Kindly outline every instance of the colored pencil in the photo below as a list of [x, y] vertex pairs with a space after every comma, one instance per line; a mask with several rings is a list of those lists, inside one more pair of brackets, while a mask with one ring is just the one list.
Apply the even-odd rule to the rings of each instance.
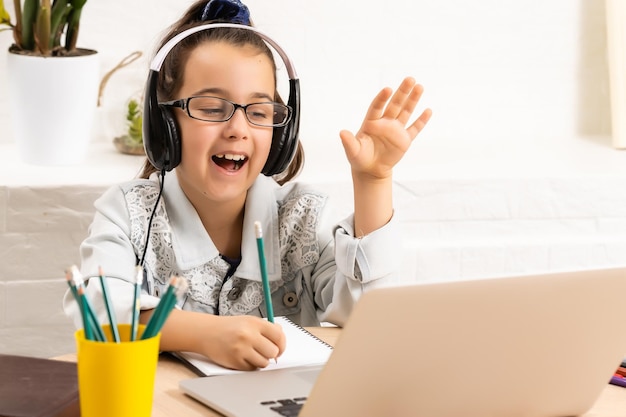
[[622, 376], [618, 374], [614, 374], [616, 375], [612, 376], [609, 383], [615, 385], [623, 387], [626, 387], [626, 377], [622, 377]]
[[110, 301], [108, 290], [108, 286], [106, 280], [104, 276], [102, 267], [99, 267], [99, 278], [102, 288], [103, 298], [109, 321], [111, 332], [114, 342], [118, 343], [120, 342], [120, 338], [115, 316], [114, 311], [111, 306]]
[[136, 268], [134, 292], [133, 306], [131, 320], [130, 337], [130, 341], [135, 341], [137, 336], [138, 323], [139, 319], [140, 309], [140, 301], [141, 289], [143, 281], [143, 268], [139, 264]]
[[[68, 284], [72, 290], [77, 302], [81, 308], [84, 308], [87, 316], [86, 326], [90, 328], [94, 340], [99, 341], [106, 341], [106, 338], [88, 299], [84, 292], [84, 281], [82, 275], [76, 266], [74, 264], [70, 269], [68, 273], [71, 278], [71, 281], [66, 275], [66, 279], [68, 279]], [[82, 296], [79, 295], [79, 289], [82, 289]]]
[[266, 260], [264, 252], [264, 246], [262, 228], [261, 224], [258, 220], [254, 223], [255, 227], [255, 230], [259, 260], [264, 294], [265, 304], [267, 312], [267, 317], [270, 322], [274, 323], [273, 307], [272, 305], [271, 294], [267, 272]]
[[166, 293], [160, 301], [143, 334], [141, 339], [145, 339], [156, 336], [161, 330], [171, 312], [175, 308], [177, 301], [187, 292], [187, 282], [179, 276], [172, 276]]
[[87, 313], [87, 309], [86, 298], [84, 294], [84, 288], [80, 286], [77, 290], [77, 294], [79, 301], [79, 306], [81, 314], [83, 321], [83, 326], [85, 339], [90, 341], [94, 340], [94, 336], [92, 332], [92, 327], [89, 321]]
[[171, 298], [175, 296], [174, 290], [176, 286], [177, 276], [171, 276], [168, 287], [165, 293], [161, 298], [158, 304], [148, 322], [146, 326], [143, 334], [141, 339], [146, 339], [154, 336], [159, 332], [154, 330], [159, 327], [159, 324], [163, 321], [162, 317]]

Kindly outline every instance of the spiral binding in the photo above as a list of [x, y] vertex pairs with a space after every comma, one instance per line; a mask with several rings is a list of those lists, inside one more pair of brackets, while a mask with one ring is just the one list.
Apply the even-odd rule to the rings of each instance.
[[285, 316], [284, 317], [285, 321], [286, 321], [290, 322], [293, 326], [305, 333], [322, 344], [330, 348], [331, 349], [333, 349], [333, 346], [329, 344], [312, 333], [308, 331], [308, 330], [292, 321], [291, 319]]

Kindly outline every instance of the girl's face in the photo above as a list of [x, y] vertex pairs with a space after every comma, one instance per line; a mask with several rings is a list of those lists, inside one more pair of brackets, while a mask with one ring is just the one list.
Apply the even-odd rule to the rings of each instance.
[[[244, 203], [248, 190], [260, 173], [269, 155], [273, 131], [273, 127], [259, 127], [249, 123], [242, 109], [238, 108], [230, 120], [223, 122], [208, 122], [190, 118], [182, 109], [176, 109], [176, 115], [181, 134], [182, 148], [181, 162], [176, 170], [181, 187], [193, 204], [220, 203]], [[184, 68], [184, 81], [176, 98], [186, 98], [194, 96], [215, 96], [243, 105], [251, 103], [273, 101], [275, 88], [273, 66], [268, 57], [250, 46], [242, 47], [220, 42], [205, 42], [192, 51]]]

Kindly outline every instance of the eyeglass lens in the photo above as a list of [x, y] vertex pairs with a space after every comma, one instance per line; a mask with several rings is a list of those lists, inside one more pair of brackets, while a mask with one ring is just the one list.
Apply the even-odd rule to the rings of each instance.
[[[231, 118], [237, 107], [229, 101], [215, 97], [194, 97], [189, 99], [188, 106], [188, 110], [190, 115], [195, 118], [207, 121], [225, 121]], [[244, 106], [246, 116], [250, 123], [261, 126], [267, 126], [269, 127], [283, 124], [287, 120], [289, 113], [287, 107], [278, 103], [266, 102], [264, 103], [254, 103]]]

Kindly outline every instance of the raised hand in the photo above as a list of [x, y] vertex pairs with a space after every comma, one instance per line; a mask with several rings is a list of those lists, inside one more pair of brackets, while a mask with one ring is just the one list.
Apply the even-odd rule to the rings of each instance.
[[339, 133], [348, 159], [352, 168], [353, 177], [363, 176], [378, 179], [390, 178], [393, 168], [406, 152], [413, 140], [424, 127], [431, 117], [432, 111], [426, 108], [412, 124], [407, 125], [423, 93], [423, 87], [415, 82], [412, 77], [406, 77], [395, 92], [390, 88], [385, 88], [379, 92], [370, 105], [360, 129], [355, 135], [345, 129]]

